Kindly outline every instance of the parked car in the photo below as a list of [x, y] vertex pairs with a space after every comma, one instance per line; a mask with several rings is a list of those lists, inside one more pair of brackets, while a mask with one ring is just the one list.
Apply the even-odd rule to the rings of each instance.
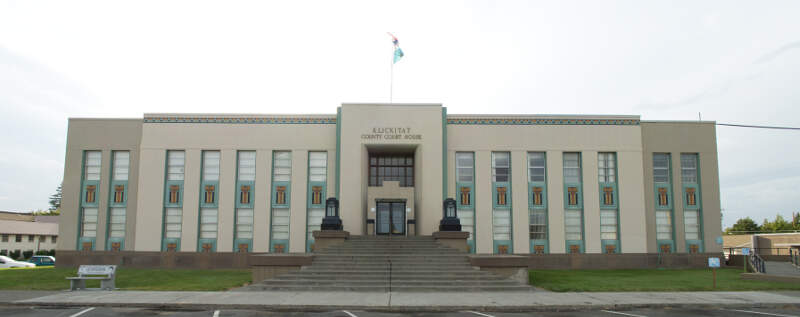
[[31, 267], [35, 267], [35, 264], [27, 262], [17, 261], [14, 260], [6, 256], [0, 256], [0, 268], [16, 268]]
[[38, 256], [33, 256], [28, 262], [35, 264], [37, 266], [54, 266], [55, 262], [55, 258], [53, 256], [49, 256], [37, 255]]

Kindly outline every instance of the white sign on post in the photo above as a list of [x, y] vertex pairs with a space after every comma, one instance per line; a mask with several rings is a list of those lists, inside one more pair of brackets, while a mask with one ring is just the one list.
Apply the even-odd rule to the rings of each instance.
[[750, 248], [748, 248], [744, 247], [746, 248], [742, 248], [742, 254], [745, 255], [749, 255], [750, 251]]
[[708, 260], [708, 266], [711, 268], [719, 268], [720, 266], [720, 258], [716, 257], [709, 257]]

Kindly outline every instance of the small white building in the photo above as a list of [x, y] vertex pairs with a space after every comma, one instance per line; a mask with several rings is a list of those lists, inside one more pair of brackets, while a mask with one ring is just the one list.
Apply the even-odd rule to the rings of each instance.
[[0, 220], [0, 254], [7, 255], [15, 251], [23, 252], [26, 251], [52, 250], [56, 249], [59, 226], [58, 222], [48, 222], [17, 220]]

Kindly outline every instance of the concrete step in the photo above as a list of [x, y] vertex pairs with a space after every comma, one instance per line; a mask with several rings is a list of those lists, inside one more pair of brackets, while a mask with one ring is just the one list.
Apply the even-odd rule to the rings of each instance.
[[[383, 286], [389, 284], [389, 279], [365, 280], [354, 280], [350, 281], [332, 280], [306, 279], [283, 280], [277, 279], [270, 279], [258, 283], [271, 286]], [[485, 286], [513, 286], [520, 285], [513, 281], [507, 280], [414, 280], [397, 280], [391, 279], [392, 286]]]
[[407, 263], [469, 263], [468, 258], [458, 257], [435, 257], [413, 258], [399, 258], [375, 256], [371, 257], [315, 257], [311, 260], [315, 263], [328, 263], [332, 262], [351, 263]]
[[[474, 275], [494, 275], [488, 272], [478, 270], [471, 268], [467, 268], [447, 270], [416, 269], [410, 270], [401, 270], [393, 269], [391, 273], [393, 276], [402, 274], [411, 275], [428, 276], [437, 275], [448, 276], [453, 274]], [[373, 275], [381, 275], [390, 273], [388, 269], [360, 269], [338, 268], [322, 268], [309, 266], [299, 271], [295, 271], [287, 274], [300, 274], [300, 272], [312, 274], [351, 274], [358, 273], [364, 275], [372, 274]]]
[[533, 291], [533, 288], [526, 286], [469, 286], [471, 287], [460, 286], [392, 286], [391, 289], [387, 286], [273, 286], [258, 284], [247, 286], [247, 290], [264, 291], [308, 291], [312, 292], [317, 291], [324, 292], [337, 291], [360, 292], [459, 292], [492, 292], [513, 291], [517, 292], [524, 291]]
[[[381, 274], [374, 274], [366, 275], [358, 273], [320, 274], [312, 272], [312, 273], [290, 275], [286, 274], [274, 278], [271, 280], [305, 280], [336, 281], [379, 280], [388, 280], [389, 276], [388, 272]], [[391, 274], [392, 281], [403, 281], [424, 279], [431, 281], [440, 281], [444, 280], [451, 281], [508, 281], [496, 275], [475, 275], [471, 274], [457, 275], [443, 275], [439, 274], [433, 275], [421, 275], [410, 273], [412, 274]]]

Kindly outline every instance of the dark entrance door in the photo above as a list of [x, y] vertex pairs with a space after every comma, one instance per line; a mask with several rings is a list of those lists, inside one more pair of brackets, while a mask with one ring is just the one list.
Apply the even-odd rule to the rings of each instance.
[[386, 235], [390, 234], [395, 235], [405, 235], [405, 201], [377, 201], [376, 204], [376, 224], [376, 234], [382, 235]]

